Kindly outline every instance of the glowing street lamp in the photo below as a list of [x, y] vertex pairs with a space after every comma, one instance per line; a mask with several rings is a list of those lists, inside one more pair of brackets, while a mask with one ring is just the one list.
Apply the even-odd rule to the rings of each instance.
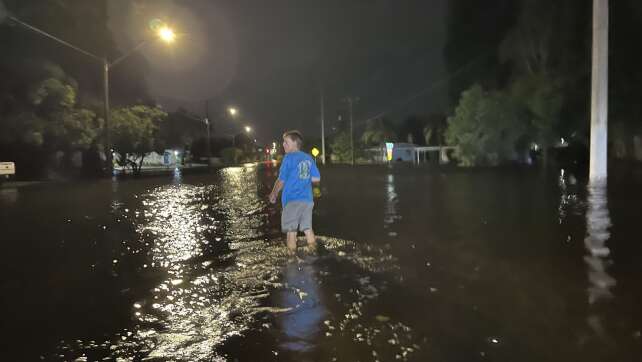
[[245, 126], [245, 130], [248, 134], [249, 133], [252, 131], [252, 128], [249, 126]]
[[228, 111], [231, 116], [236, 116], [238, 113], [238, 109], [234, 107], [230, 107], [229, 109], [228, 107]]
[[160, 39], [167, 43], [172, 43], [175, 41], [176, 37], [176, 33], [169, 27], [165, 25], [161, 27], [158, 31], [158, 35]]

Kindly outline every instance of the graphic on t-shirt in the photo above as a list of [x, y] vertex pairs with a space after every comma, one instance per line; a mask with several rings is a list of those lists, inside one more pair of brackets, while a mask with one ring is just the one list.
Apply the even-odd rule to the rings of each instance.
[[304, 160], [298, 164], [298, 171], [299, 179], [309, 179], [310, 177], [311, 161], [309, 160]]

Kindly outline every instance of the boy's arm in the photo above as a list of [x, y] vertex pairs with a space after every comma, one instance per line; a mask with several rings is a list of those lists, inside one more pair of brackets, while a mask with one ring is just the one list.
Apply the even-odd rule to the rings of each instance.
[[279, 193], [282, 189], [284, 184], [281, 180], [282, 179], [277, 179], [270, 194], [269, 199], [271, 203], [275, 204]]
[[272, 191], [269, 196], [270, 202], [274, 204], [278, 198], [279, 193], [283, 188], [287, 175], [289, 163], [287, 157], [284, 157], [279, 170], [279, 175], [276, 180], [273, 187]]
[[315, 162], [312, 163], [311, 172], [311, 182], [317, 184], [315, 183], [319, 183], [321, 179], [320, 173], [317, 166]]

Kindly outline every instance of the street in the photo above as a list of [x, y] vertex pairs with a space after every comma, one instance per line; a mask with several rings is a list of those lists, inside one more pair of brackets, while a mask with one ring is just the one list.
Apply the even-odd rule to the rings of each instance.
[[315, 201], [314, 223], [322, 248], [312, 255], [300, 249], [296, 258], [288, 257], [279, 228], [280, 208], [266, 201], [278, 169], [272, 164], [231, 167], [200, 174], [36, 185], [14, 189], [0, 188], [0, 227], [3, 243], [2, 284], [5, 334], [3, 351], [9, 360], [59, 360], [310, 361], [502, 361], [637, 360], [640, 356], [642, 317], [639, 310], [642, 294], [636, 281], [642, 276], [638, 255], [642, 252], [636, 227], [641, 191], [627, 183], [610, 184], [607, 216], [610, 220], [609, 256], [604, 258], [604, 271], [613, 283], [599, 284], [603, 296], [598, 301], [589, 299], [596, 277], [593, 263], [586, 262], [586, 189], [580, 184], [561, 187], [556, 177], [530, 169], [460, 170], [374, 166], [321, 168], [322, 182]]

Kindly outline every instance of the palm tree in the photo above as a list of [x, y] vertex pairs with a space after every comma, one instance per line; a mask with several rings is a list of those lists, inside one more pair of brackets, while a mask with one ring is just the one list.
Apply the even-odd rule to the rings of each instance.
[[361, 138], [363, 143], [367, 146], [374, 146], [379, 145], [385, 142], [392, 142], [396, 141], [396, 134], [389, 120], [382, 118], [378, 118], [367, 121], [366, 128]]

